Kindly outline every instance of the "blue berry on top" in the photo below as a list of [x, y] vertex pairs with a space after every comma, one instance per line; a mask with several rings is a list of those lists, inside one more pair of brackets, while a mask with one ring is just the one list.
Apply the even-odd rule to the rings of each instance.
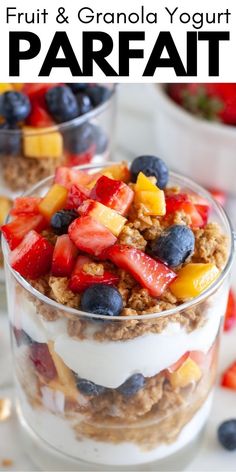
[[93, 106], [90, 97], [85, 93], [78, 93], [76, 96], [80, 115], [85, 115], [83, 114], [87, 113], [93, 109]]
[[21, 129], [16, 126], [18, 125], [11, 125], [8, 123], [4, 123], [0, 124], [0, 154], [15, 156], [19, 155], [21, 151], [22, 139], [22, 135], [20, 130]]
[[109, 316], [119, 316], [123, 308], [123, 303], [121, 295], [119, 291], [114, 287], [109, 285], [103, 284], [93, 284], [83, 292], [81, 299], [81, 309], [86, 312], [102, 315]]
[[133, 182], [136, 182], [139, 172], [141, 172], [147, 176], [155, 176], [157, 180], [156, 184], [160, 189], [164, 189], [168, 182], [169, 172], [167, 167], [163, 160], [155, 156], [144, 155], [138, 157], [132, 162], [130, 170], [131, 172], [131, 178]]
[[60, 210], [53, 215], [50, 222], [52, 228], [55, 234], [58, 235], [66, 234], [71, 223], [77, 218], [78, 218], [78, 213], [74, 210]]
[[219, 426], [218, 431], [218, 438], [220, 442], [224, 448], [230, 451], [236, 450], [236, 419], [232, 419], [224, 422]]
[[14, 91], [10, 91], [3, 93], [0, 97], [0, 115], [5, 118], [6, 121], [13, 124], [23, 120], [27, 118], [31, 110], [31, 106], [29, 98], [24, 94], [20, 92]]
[[195, 239], [193, 232], [188, 226], [182, 225], [173, 225], [165, 230], [157, 239], [152, 242], [151, 249], [152, 255], [157, 258], [171, 267], [176, 267], [184, 262], [194, 251]]
[[67, 83], [66, 85], [71, 89], [73, 93], [77, 94], [79, 92], [83, 92], [87, 89], [88, 85], [87, 83]]
[[80, 378], [78, 378], [78, 380], [76, 382], [77, 387], [80, 392], [85, 395], [90, 396], [97, 396], [103, 394], [106, 390], [106, 388], [102, 386], [96, 384], [88, 380]]
[[94, 138], [93, 125], [87, 122], [79, 126], [75, 127], [64, 131], [64, 143], [66, 150], [72, 154], [80, 154], [88, 150], [93, 142]]
[[133, 375], [122, 384], [117, 390], [122, 394], [125, 396], [131, 396], [135, 394], [141, 389], [144, 387], [145, 383], [145, 379], [143, 375], [138, 373]]
[[71, 89], [67, 86], [56, 86], [47, 90], [45, 97], [48, 110], [56, 122], [60, 123], [65, 122], [71, 120], [75, 118], [79, 115], [79, 111], [78, 104], [76, 98]]
[[111, 90], [108, 89], [108, 88], [101, 85], [94, 85], [87, 88], [86, 93], [90, 96], [93, 106], [95, 107], [103, 103], [110, 98], [111, 94]]

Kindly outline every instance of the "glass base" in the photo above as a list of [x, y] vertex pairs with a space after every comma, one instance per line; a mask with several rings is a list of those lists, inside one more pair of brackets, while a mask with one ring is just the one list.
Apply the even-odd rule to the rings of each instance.
[[40, 438], [31, 428], [25, 420], [18, 404], [16, 409], [20, 424], [19, 423], [20, 432], [19, 437], [21, 438], [22, 446], [31, 460], [40, 470], [55, 471], [99, 471], [103, 472], [108, 471], [171, 471], [180, 471], [184, 470], [194, 457], [202, 441], [203, 435], [202, 433], [203, 429], [200, 431], [193, 441], [176, 453], [173, 454], [164, 459], [144, 464], [137, 464], [133, 466], [114, 466], [90, 463], [80, 460], [74, 460], [70, 457], [54, 448], [45, 441]]

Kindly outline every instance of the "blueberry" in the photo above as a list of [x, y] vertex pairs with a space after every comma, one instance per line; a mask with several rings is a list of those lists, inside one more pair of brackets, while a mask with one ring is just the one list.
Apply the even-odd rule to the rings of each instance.
[[101, 154], [105, 152], [108, 147], [108, 143], [109, 143], [107, 135], [105, 133], [102, 128], [96, 125], [92, 125], [93, 127], [93, 138], [96, 149], [95, 152], [97, 154]]
[[55, 86], [55, 87], [48, 89], [45, 96], [47, 106], [48, 110], [56, 122], [60, 123], [65, 122], [71, 120], [75, 118], [79, 115], [79, 111], [77, 101], [75, 96], [70, 88], [66, 86]]
[[236, 450], [236, 419], [232, 419], [224, 422], [219, 426], [218, 431], [218, 438], [220, 442], [224, 448], [230, 451]]
[[73, 210], [60, 210], [53, 215], [50, 222], [52, 228], [55, 234], [59, 235], [66, 234], [68, 230], [69, 225], [79, 216], [77, 212]]
[[77, 94], [79, 92], [83, 92], [87, 89], [88, 85], [87, 83], [67, 83], [66, 85], [71, 89], [74, 94]]
[[5, 118], [7, 122], [11, 123], [15, 123], [24, 120], [29, 115], [31, 110], [31, 106], [29, 98], [24, 94], [20, 92], [13, 91], [9, 91], [2, 94], [0, 100], [0, 114]]
[[96, 384], [88, 380], [80, 378], [78, 378], [77, 382], [76, 382], [78, 390], [83, 394], [89, 396], [98, 396], [102, 394], [106, 391], [106, 388], [102, 386]]
[[64, 145], [68, 152], [72, 154], [80, 154], [86, 152], [92, 144], [94, 139], [93, 126], [89, 123], [85, 123], [80, 126], [69, 130], [64, 131]]
[[81, 309], [86, 312], [102, 315], [113, 316], [119, 316], [123, 308], [123, 303], [121, 295], [119, 291], [114, 287], [110, 285], [102, 284], [93, 284], [83, 292], [81, 299]]
[[164, 231], [157, 239], [152, 242], [151, 249], [152, 255], [157, 258], [171, 267], [175, 267], [185, 262], [186, 259], [193, 253], [194, 249], [195, 240], [194, 235], [191, 229], [184, 225], [173, 225]]
[[76, 96], [80, 115], [83, 115], [87, 113], [93, 109], [93, 105], [92, 104], [91, 99], [87, 94], [83, 93], [78, 93]]
[[130, 172], [131, 170], [131, 178], [133, 182], [136, 182], [137, 177], [139, 172], [143, 172], [147, 176], [155, 176], [157, 180], [157, 185], [160, 189], [164, 189], [166, 186], [168, 181], [169, 173], [168, 169], [166, 165], [163, 160], [155, 156], [143, 155], [135, 158], [131, 165]]
[[1, 124], [0, 125], [0, 155], [19, 155], [21, 152], [22, 134], [20, 128], [19, 128], [15, 125], [11, 125], [7, 123], [3, 123]]
[[117, 390], [122, 394], [125, 396], [130, 396], [135, 395], [138, 391], [144, 387], [145, 383], [145, 379], [143, 375], [141, 374], [134, 374], [121, 385]]
[[88, 87], [86, 91], [89, 96], [90, 96], [93, 106], [96, 107], [101, 104], [103, 103], [110, 98], [111, 94], [111, 90], [109, 88], [99, 85], [93, 85], [95, 86]]

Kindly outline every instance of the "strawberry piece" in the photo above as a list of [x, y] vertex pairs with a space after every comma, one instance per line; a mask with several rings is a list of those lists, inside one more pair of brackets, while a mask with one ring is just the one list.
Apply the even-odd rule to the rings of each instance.
[[60, 277], [68, 277], [71, 275], [73, 268], [75, 264], [78, 251], [77, 249], [67, 234], [58, 237], [55, 245], [53, 254], [52, 263], [52, 267], [51, 271], [53, 276]]
[[37, 372], [41, 375], [48, 381], [52, 380], [57, 376], [57, 372], [52, 358], [48, 348], [48, 345], [45, 343], [39, 343], [35, 342], [31, 345], [30, 350], [30, 358], [34, 365]]
[[85, 186], [91, 182], [93, 178], [93, 176], [86, 173], [86, 172], [65, 167], [61, 166], [56, 169], [55, 177], [54, 182], [59, 184], [63, 186], [68, 189], [74, 184], [76, 185], [80, 185]]
[[127, 186], [124, 182], [112, 179], [104, 175], [98, 179], [94, 187], [91, 192], [91, 198], [98, 201], [116, 211], [122, 215], [125, 215], [128, 211], [132, 202], [134, 197], [134, 193], [131, 188]]
[[87, 289], [90, 285], [101, 283], [109, 285], [115, 285], [119, 282], [119, 277], [115, 274], [108, 271], [104, 271], [103, 275], [95, 275], [88, 273], [83, 270], [83, 266], [86, 264], [93, 263], [92, 259], [85, 256], [79, 256], [76, 263], [72, 276], [69, 283], [69, 287], [72, 291], [76, 293], [80, 293]]
[[11, 249], [15, 249], [21, 242], [25, 236], [29, 231], [34, 230], [40, 232], [47, 227], [48, 223], [43, 216], [39, 214], [33, 215], [24, 214], [18, 216], [11, 222], [2, 226], [1, 230]]
[[214, 188], [209, 188], [208, 190], [215, 199], [220, 205], [224, 207], [227, 199], [227, 197], [226, 193], [222, 190], [221, 190]]
[[196, 194], [191, 194], [193, 195], [190, 195], [191, 200], [194, 204], [195, 207], [201, 216], [203, 221], [203, 226], [205, 226], [207, 224], [209, 216], [211, 209], [210, 203], [204, 198]]
[[70, 188], [68, 194], [66, 206], [66, 209], [77, 209], [83, 202], [89, 198], [90, 194], [90, 190], [85, 187], [83, 187], [80, 185], [73, 184]]
[[228, 298], [228, 301], [225, 315], [224, 324], [224, 331], [228, 331], [232, 329], [235, 324], [236, 326], [236, 301], [235, 296], [233, 290], [230, 290]]
[[32, 108], [31, 109], [30, 115], [28, 117], [26, 121], [26, 124], [33, 127], [49, 127], [55, 125], [55, 123], [52, 118], [46, 110], [45, 108], [35, 101], [34, 100], [31, 104]]
[[96, 147], [93, 143], [85, 152], [78, 154], [73, 154], [67, 153], [66, 156], [66, 161], [69, 167], [86, 164], [91, 162], [95, 154]]
[[13, 206], [10, 213], [15, 216], [22, 215], [30, 214], [33, 215], [39, 214], [39, 211], [38, 206], [41, 200], [41, 198], [35, 197], [19, 197], [15, 199]]
[[35, 96], [40, 94], [41, 95], [45, 95], [46, 91], [51, 88], [57, 85], [59, 85], [55, 83], [25, 83], [23, 87], [23, 88], [22, 92], [26, 94], [31, 99]]
[[190, 216], [191, 220], [191, 226], [194, 228], [200, 228], [204, 226], [205, 224], [203, 219], [197, 208], [193, 202], [192, 202], [187, 194], [174, 194], [172, 195], [167, 195], [166, 198], [166, 215], [179, 211], [183, 211], [188, 215]]
[[162, 263], [155, 260], [136, 248], [118, 244], [107, 250], [107, 257], [117, 266], [131, 273], [134, 278], [145, 288], [149, 291], [152, 296], [157, 297], [161, 295], [169, 284], [176, 278], [176, 274]]
[[78, 249], [93, 255], [98, 255], [106, 249], [116, 243], [117, 238], [104, 226], [91, 217], [89, 216], [85, 216], [74, 220], [70, 226], [69, 225], [68, 233], [71, 239], [74, 243]]
[[36, 279], [48, 273], [51, 267], [52, 258], [53, 252], [53, 246], [49, 243], [47, 239], [43, 237], [33, 230], [29, 232], [18, 246], [11, 252], [10, 257], [10, 264], [13, 269], [20, 273], [23, 277], [31, 279]]
[[221, 385], [226, 388], [233, 389], [231, 390], [236, 390], [236, 360], [224, 373], [221, 380]]

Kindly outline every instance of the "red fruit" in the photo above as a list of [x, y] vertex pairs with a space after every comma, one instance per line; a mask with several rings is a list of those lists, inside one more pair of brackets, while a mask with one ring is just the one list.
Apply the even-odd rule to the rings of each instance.
[[88, 216], [84, 216], [73, 221], [71, 225], [69, 226], [68, 233], [71, 239], [77, 247], [79, 249], [90, 254], [97, 256], [103, 251], [114, 244], [117, 239], [106, 227], [102, 225], [94, 219]]
[[59, 184], [63, 186], [68, 189], [74, 184], [79, 185], [85, 186], [91, 182], [92, 178], [92, 176], [83, 171], [72, 169], [65, 167], [61, 166], [56, 169], [55, 177], [54, 182]]
[[30, 347], [30, 358], [34, 365], [37, 372], [41, 375], [47, 380], [49, 381], [54, 379], [57, 375], [57, 373], [53, 360], [49, 351], [48, 346], [46, 343], [40, 343], [34, 342]]
[[145, 288], [149, 290], [150, 294], [155, 297], [160, 296], [172, 280], [176, 278], [176, 274], [162, 263], [155, 260], [136, 248], [118, 244], [107, 250], [107, 257], [117, 266], [131, 273], [134, 278]]
[[209, 216], [211, 209], [210, 203], [204, 198], [196, 194], [192, 194], [190, 197], [192, 202], [193, 202], [195, 207], [201, 216], [203, 221], [203, 226], [205, 226], [207, 224]]
[[33, 197], [17, 197], [15, 201], [10, 213], [15, 216], [20, 215], [24, 215], [29, 214], [33, 215], [39, 214], [38, 206], [40, 202], [42, 199], [41, 198]]
[[86, 164], [91, 162], [95, 154], [96, 147], [93, 143], [85, 152], [78, 154], [71, 154], [67, 153], [66, 157], [66, 161], [69, 167]]
[[55, 83], [25, 83], [23, 88], [22, 91], [24, 93], [29, 96], [30, 99], [36, 95], [45, 95], [46, 91], [51, 88], [59, 84]]
[[67, 234], [58, 237], [55, 245], [53, 254], [52, 263], [52, 267], [51, 271], [53, 276], [60, 277], [69, 277], [71, 274], [75, 264], [78, 251], [74, 244], [72, 242]]
[[230, 290], [228, 298], [228, 301], [225, 315], [224, 326], [224, 331], [229, 331], [235, 324], [236, 326], [236, 301], [235, 296], [233, 290]]
[[118, 276], [108, 271], [104, 271], [103, 275], [93, 275], [88, 273], [83, 270], [83, 265], [88, 264], [94, 262], [89, 258], [85, 256], [79, 256], [77, 260], [76, 265], [69, 283], [69, 287], [72, 291], [76, 293], [80, 293], [87, 289], [90, 286], [94, 284], [103, 283], [109, 285], [113, 285], [117, 284], [119, 280]]
[[171, 195], [167, 195], [166, 198], [166, 215], [179, 211], [182, 211], [186, 213], [191, 219], [191, 226], [194, 228], [199, 228], [204, 227], [205, 223], [201, 215], [194, 204], [190, 199], [190, 197], [186, 194], [175, 194]]
[[106, 176], [101, 176], [97, 181], [94, 187], [91, 192], [91, 198], [98, 201], [103, 204], [111, 208], [124, 216], [128, 211], [129, 209], [134, 197], [134, 193], [131, 188], [127, 186], [124, 182], [112, 179]]
[[225, 192], [221, 190], [213, 188], [209, 188], [208, 190], [215, 199], [220, 205], [224, 207], [225, 204], [227, 199], [227, 196]]
[[53, 246], [49, 243], [47, 239], [40, 235], [35, 231], [30, 231], [18, 246], [18, 247], [13, 250], [10, 255], [10, 264], [13, 269], [20, 273], [23, 277], [31, 279], [36, 279], [48, 273], [51, 267], [52, 258], [53, 252]]
[[90, 190], [85, 187], [83, 187], [80, 185], [73, 184], [70, 188], [67, 199], [66, 208], [69, 209], [77, 209], [83, 202], [89, 198], [90, 194]]
[[41, 128], [49, 127], [55, 125], [55, 122], [44, 107], [35, 101], [34, 100], [31, 104], [31, 112], [26, 121], [26, 124], [33, 127], [43, 127]]
[[29, 231], [34, 230], [40, 232], [47, 227], [48, 224], [44, 217], [40, 214], [32, 215], [23, 214], [18, 216], [11, 222], [2, 226], [1, 230], [11, 249], [15, 249], [21, 242], [25, 236]]
[[236, 390], [236, 360], [225, 372], [222, 377], [221, 381], [221, 385], [224, 387], [234, 390]]

